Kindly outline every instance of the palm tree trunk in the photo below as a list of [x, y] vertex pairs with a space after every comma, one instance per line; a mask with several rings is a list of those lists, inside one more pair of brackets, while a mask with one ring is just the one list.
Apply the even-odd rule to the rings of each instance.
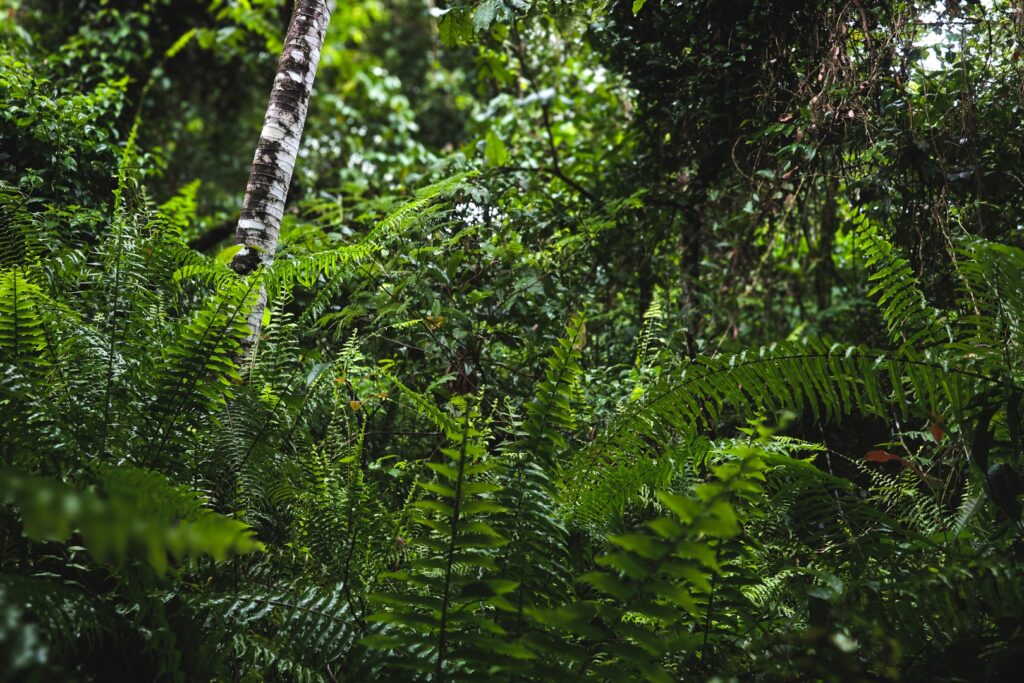
[[[315, 75], [330, 16], [330, 10], [325, 0], [296, 0], [252, 166], [239, 221], [236, 230], [236, 243], [242, 246], [231, 262], [231, 268], [245, 276], [260, 267], [272, 265], [278, 241], [285, 203], [295, 163]], [[252, 335], [245, 346], [251, 346], [258, 338], [267, 298], [266, 288], [261, 288], [258, 302], [247, 319]]]

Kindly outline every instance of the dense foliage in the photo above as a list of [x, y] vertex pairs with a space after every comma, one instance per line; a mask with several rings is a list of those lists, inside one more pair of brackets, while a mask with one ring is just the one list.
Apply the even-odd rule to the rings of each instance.
[[[277, 0], [0, 0], [0, 681], [337, 681], [1012, 680], [1024, 663], [1024, 361], [1024, 7], [1016, 0], [948, 2], [708, 0], [357, 0], [334, 4], [274, 264], [240, 276], [232, 267], [234, 226], [291, 4]], [[269, 300], [255, 344], [247, 318], [264, 292]]]

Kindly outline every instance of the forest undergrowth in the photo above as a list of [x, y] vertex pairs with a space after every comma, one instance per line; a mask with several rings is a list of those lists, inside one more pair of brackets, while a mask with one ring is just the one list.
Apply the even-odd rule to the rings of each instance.
[[[0, 24], [0, 681], [970, 681], [1014, 680], [1024, 660], [1024, 416], [1024, 86], [1024, 8], [1015, 0], [976, 3], [555, 0], [362, 0], [357, 2], [4, 0]], [[313, 60], [300, 119], [264, 105], [284, 45], [280, 74]], [[256, 163], [288, 165], [257, 216], [243, 190], [258, 137]], [[293, 39], [303, 10], [332, 12], [326, 32], [304, 57]], [[290, 162], [270, 123], [282, 121], [303, 133]], [[254, 220], [274, 229], [253, 242]]]

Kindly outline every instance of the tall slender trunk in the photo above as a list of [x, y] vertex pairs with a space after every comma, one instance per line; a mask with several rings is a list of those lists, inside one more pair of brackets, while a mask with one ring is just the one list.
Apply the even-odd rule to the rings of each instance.
[[[278, 241], [287, 193], [292, 176], [316, 71], [330, 16], [330, 10], [325, 0], [296, 0], [252, 166], [239, 221], [236, 230], [236, 243], [243, 246], [231, 261], [231, 267], [240, 274], [249, 274], [259, 267], [272, 265]], [[267, 302], [267, 291], [261, 287], [258, 301], [248, 318], [251, 335], [245, 346], [251, 346], [259, 336], [262, 318]]]

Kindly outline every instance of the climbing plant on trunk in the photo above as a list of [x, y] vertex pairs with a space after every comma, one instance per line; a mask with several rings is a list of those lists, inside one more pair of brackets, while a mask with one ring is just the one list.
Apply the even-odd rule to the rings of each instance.
[[[234, 256], [230, 266], [242, 276], [273, 263], [289, 186], [293, 172], [317, 67], [330, 16], [330, 10], [325, 0], [297, 0], [287, 33], [250, 173], [243, 205], [236, 231], [236, 243], [242, 247]], [[258, 300], [248, 318], [251, 335], [248, 343], [253, 344], [258, 337], [267, 300], [266, 290], [261, 288]]]

